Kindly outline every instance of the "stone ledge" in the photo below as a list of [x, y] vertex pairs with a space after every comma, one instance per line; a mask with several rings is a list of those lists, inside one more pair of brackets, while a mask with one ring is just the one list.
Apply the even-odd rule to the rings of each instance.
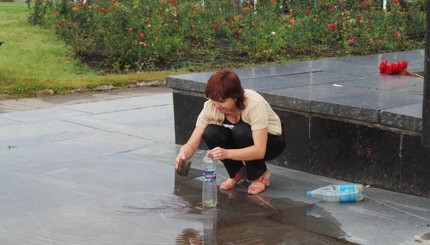
[[[376, 55], [317, 60], [286, 64], [247, 68], [235, 70], [241, 79], [243, 87], [258, 91], [267, 99], [272, 106], [309, 113], [315, 113], [379, 124], [397, 128], [421, 132], [421, 114], [417, 105], [422, 104], [423, 92], [423, 78], [412, 76], [391, 76], [378, 73], [379, 62], [386, 59], [393, 61], [406, 60], [410, 62], [408, 70], [414, 73], [424, 71], [424, 50], [410, 51]], [[212, 72], [171, 76], [167, 77], [167, 86], [173, 89], [199, 93], [203, 93], [205, 84]], [[409, 113], [412, 108], [415, 113]]]
[[[390, 61], [405, 60], [411, 61], [408, 71], [415, 73], [423, 70], [424, 51], [419, 50], [389, 54], [309, 61], [271, 66], [236, 69], [244, 87], [255, 90], [262, 94], [273, 107], [285, 126], [285, 137], [287, 144], [283, 154], [269, 163], [289, 168], [329, 177], [415, 195], [430, 197], [430, 151], [421, 145], [420, 141], [423, 88], [423, 78], [407, 76], [391, 76], [378, 73], [378, 64], [387, 57]], [[182, 145], [187, 141], [195, 126], [195, 121], [206, 99], [203, 92], [205, 83], [213, 73], [208, 72], [167, 77], [167, 86], [173, 89], [173, 97], [175, 128], [175, 142]]]

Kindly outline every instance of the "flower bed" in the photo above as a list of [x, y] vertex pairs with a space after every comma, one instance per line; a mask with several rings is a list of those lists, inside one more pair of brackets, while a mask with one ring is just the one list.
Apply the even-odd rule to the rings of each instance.
[[250, 4], [239, 5], [235, 0], [213, 0], [209, 1], [185, 0], [152, 0], [140, 1], [96, 0], [87, 2], [62, 0], [40, 0], [30, 6], [30, 21], [35, 24], [42, 24], [55, 27], [58, 33], [72, 48], [77, 56], [85, 60], [97, 58], [104, 67], [115, 71], [134, 70], [152, 70], [170, 67], [228, 66], [240, 63], [277, 62], [299, 57], [343, 56], [347, 55], [366, 54], [423, 48], [425, 31], [425, 1], [421, 0], [410, 2], [395, 0], [388, 1], [387, 10], [383, 11], [380, 1], [336, 1], [332, 0], [283, 2], [275, 0], [260, 0], [256, 8]]

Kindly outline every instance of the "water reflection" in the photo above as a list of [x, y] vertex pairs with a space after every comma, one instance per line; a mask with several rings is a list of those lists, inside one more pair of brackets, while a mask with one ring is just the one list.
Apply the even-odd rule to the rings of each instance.
[[176, 245], [193, 244], [307, 244], [353, 244], [343, 239], [347, 235], [339, 228], [341, 224], [323, 209], [317, 206], [295, 201], [285, 198], [275, 198], [265, 193], [261, 195], [247, 195], [246, 186], [236, 188], [232, 190], [218, 192], [218, 208], [203, 209], [201, 205], [201, 190], [202, 186], [201, 171], [192, 169], [187, 177], [177, 176], [175, 180], [174, 194], [178, 196], [188, 203], [188, 212], [175, 217], [190, 221], [190, 225], [177, 235]]
[[201, 218], [203, 225], [203, 237], [200, 231], [191, 228], [187, 228], [183, 230], [181, 234], [178, 235], [176, 239], [176, 245], [200, 245], [204, 244], [211, 245], [217, 245], [217, 213], [218, 213], [216, 208], [211, 208], [209, 209], [203, 209], [201, 214]]
[[202, 239], [200, 235], [199, 236], [199, 231], [196, 230], [191, 228], [186, 228], [188, 229], [184, 229], [181, 234], [180, 233], [176, 239], [176, 245], [201, 245], [202, 243]]
[[204, 244], [217, 244], [217, 209], [215, 208], [204, 208], [202, 212], [203, 222], [204, 230], [203, 228], [204, 240]]

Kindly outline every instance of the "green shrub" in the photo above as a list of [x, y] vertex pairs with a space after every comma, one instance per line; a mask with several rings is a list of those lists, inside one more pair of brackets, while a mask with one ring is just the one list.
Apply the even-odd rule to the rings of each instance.
[[90, 0], [86, 3], [63, 0], [39, 0], [30, 5], [30, 23], [55, 26], [57, 32], [72, 48], [76, 56], [89, 62], [97, 62], [98, 66], [117, 72], [131, 70], [153, 70], [183, 66], [191, 63], [216, 64], [228, 64], [241, 57], [250, 62], [278, 62], [290, 57], [364, 54], [421, 48], [423, 47], [425, 31], [425, 2], [421, 0], [408, 2], [399, 0], [389, 0], [386, 11], [382, 10], [381, 1], [324, 0], [294, 1], [260, 0], [255, 9], [250, 0], [239, 6], [234, 0], [213, 0], [207, 1], [193, 0]]

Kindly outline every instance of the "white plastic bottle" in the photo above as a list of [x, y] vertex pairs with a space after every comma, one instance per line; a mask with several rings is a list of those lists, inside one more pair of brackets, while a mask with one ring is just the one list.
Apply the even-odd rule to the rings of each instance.
[[217, 195], [216, 174], [216, 161], [211, 158], [207, 156], [205, 156], [203, 160], [204, 167], [203, 170], [203, 177], [202, 197], [202, 201], [203, 207], [216, 207], [217, 203]]
[[307, 196], [311, 196], [320, 200], [331, 202], [352, 202], [359, 201], [363, 200], [364, 196], [363, 191], [364, 187], [360, 184], [342, 184], [338, 185], [330, 185], [316, 189], [311, 191], [307, 191]]

